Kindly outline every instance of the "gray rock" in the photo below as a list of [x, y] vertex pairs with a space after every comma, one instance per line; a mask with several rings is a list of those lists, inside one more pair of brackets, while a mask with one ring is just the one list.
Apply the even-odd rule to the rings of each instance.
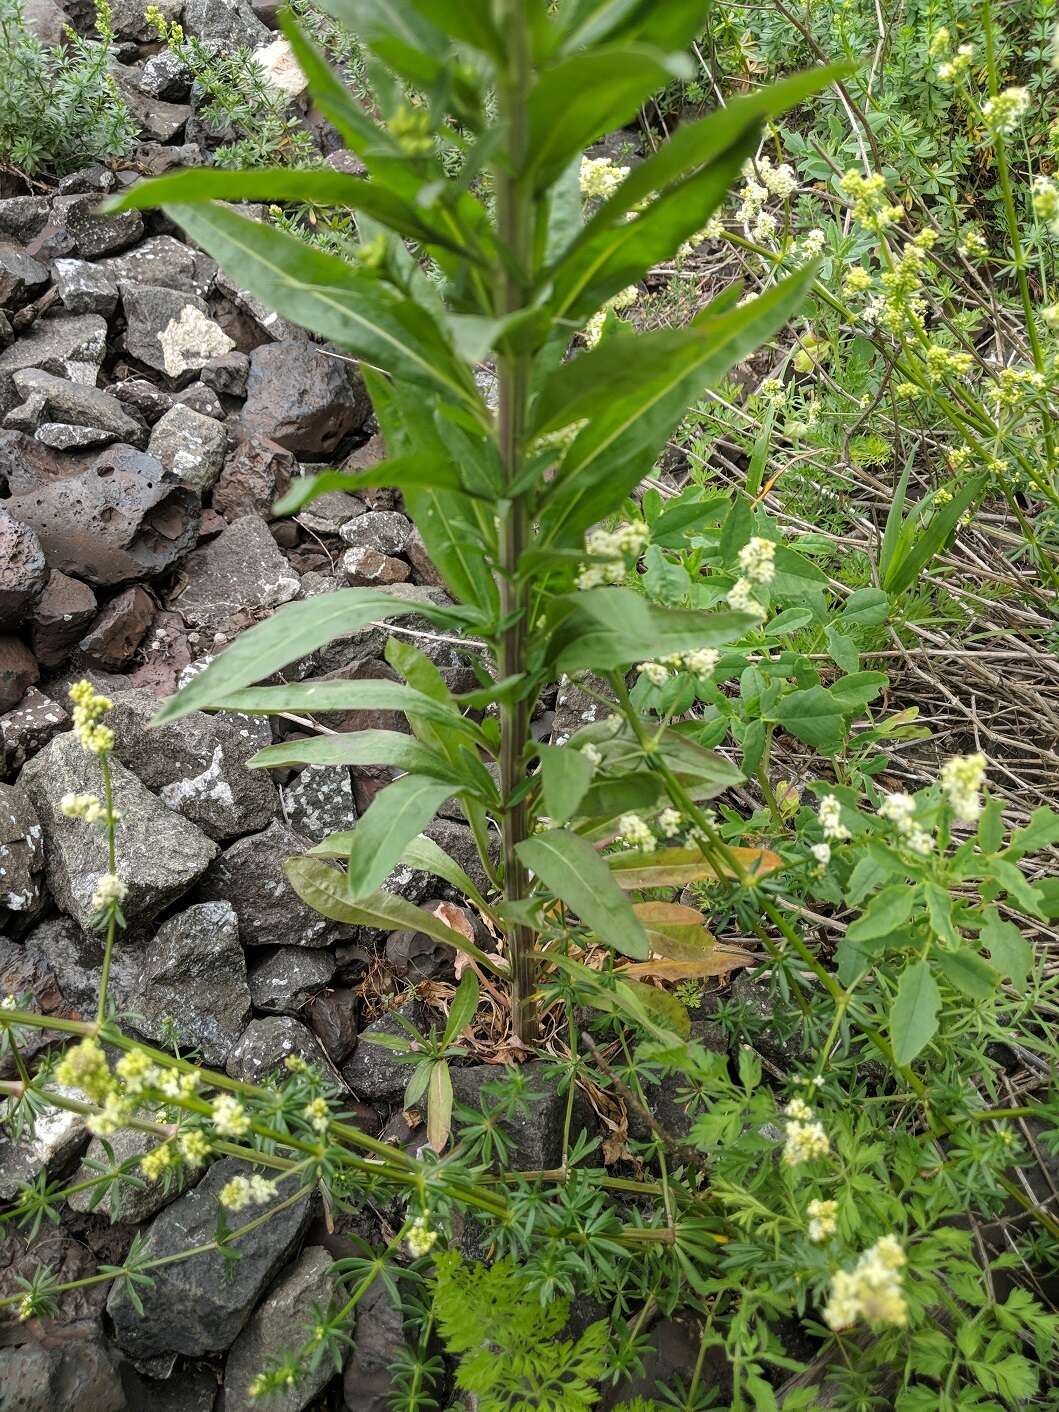
[[230, 353], [214, 358], [204, 365], [201, 372], [201, 380], [218, 393], [235, 397], [245, 397], [249, 370], [249, 357], [243, 353], [234, 351]]
[[117, 308], [118, 287], [100, 267], [83, 260], [71, 259], [55, 260], [53, 269], [59, 297], [70, 314], [94, 313], [107, 317]]
[[208, 312], [205, 302], [196, 295], [159, 285], [139, 284], [129, 280], [119, 282], [127, 322], [126, 347], [129, 354], [160, 373], [166, 374], [166, 363], [161, 337], [173, 321], [179, 320], [184, 309], [190, 305], [204, 315]]
[[241, 941], [244, 946], [295, 946], [320, 948], [353, 938], [358, 929], [327, 919], [303, 903], [288, 883], [282, 867], [289, 858], [305, 853], [311, 844], [277, 820], [263, 832], [237, 841], [216, 860], [201, 881], [199, 895], [205, 898], [230, 900], [238, 916]]
[[222, 270], [218, 270], [215, 285], [216, 290], [227, 297], [236, 308], [248, 315], [269, 338], [276, 340], [307, 340], [307, 334], [296, 325], [283, 318], [260, 299], [244, 291]]
[[[155, 32], [144, 18], [143, 9], [138, 0], [115, 0], [112, 9], [112, 25], [117, 38], [137, 41], [143, 43], [156, 38]], [[162, 0], [158, 7], [167, 21], [179, 21], [183, 6], [181, 0]]]
[[[145, 1314], [141, 1317], [133, 1307], [123, 1286], [113, 1288], [107, 1304], [118, 1345], [133, 1358], [142, 1359], [171, 1351], [196, 1356], [229, 1348], [244, 1326], [258, 1298], [297, 1245], [309, 1217], [310, 1205], [308, 1197], [257, 1227], [237, 1242], [241, 1258], [230, 1263], [214, 1252], [196, 1255], [154, 1271], [154, 1283], [141, 1292]], [[236, 1175], [250, 1175], [252, 1169], [243, 1163], [228, 1158], [213, 1165], [198, 1185], [160, 1213], [149, 1228], [145, 1252], [149, 1259], [178, 1253], [213, 1240], [216, 1227], [218, 1193]], [[264, 1214], [268, 1207], [255, 1208], [255, 1214]], [[285, 1196], [278, 1196], [274, 1204], [280, 1205]]]
[[226, 712], [209, 714], [194, 712], [153, 729], [150, 724], [159, 704], [150, 688], [113, 693], [114, 706], [107, 719], [115, 733], [115, 754], [162, 802], [217, 840], [265, 828], [273, 816], [277, 800], [276, 789], [267, 771], [247, 768], [247, 760], [272, 741], [267, 720]]
[[88, 664], [109, 671], [120, 671], [134, 655], [155, 613], [155, 602], [141, 586], [135, 585], [121, 592], [107, 604], [89, 631], [78, 644], [81, 655]]
[[128, 1400], [129, 1412], [214, 1412], [218, 1389], [217, 1378], [209, 1367], [183, 1363], [166, 1379], [142, 1377], [129, 1363], [122, 1368], [122, 1379]]
[[[430, 838], [461, 866], [479, 890], [488, 897], [493, 888], [480, 858], [472, 830], [467, 825], [448, 818], [438, 817], [425, 828], [424, 833]], [[498, 852], [494, 846], [494, 862]], [[496, 839], [494, 835], [491, 840], [496, 846]]]
[[315, 842], [321, 842], [332, 833], [350, 830], [355, 827], [356, 815], [349, 770], [340, 766], [305, 766], [290, 784], [283, 787], [281, 793], [284, 816], [290, 826]]
[[[299, 1349], [308, 1333], [314, 1307], [327, 1308], [335, 1287], [328, 1273], [333, 1262], [327, 1250], [320, 1246], [310, 1246], [303, 1250], [297, 1261], [283, 1273], [231, 1349], [225, 1367], [225, 1412], [258, 1412], [261, 1400], [251, 1396], [251, 1386], [258, 1373], [278, 1354]], [[274, 1412], [301, 1412], [335, 1375], [334, 1365], [329, 1358], [325, 1358], [293, 1387], [285, 1389], [270, 1399]]]
[[351, 1412], [388, 1412], [397, 1389], [394, 1368], [406, 1346], [403, 1314], [394, 1305], [381, 1281], [376, 1281], [367, 1291], [358, 1307], [358, 1315], [351, 1354], [343, 1378], [344, 1406]]
[[71, 451], [107, 445], [115, 440], [114, 434], [102, 428], [50, 422], [40, 422], [35, 433], [37, 440], [50, 447], [62, 451]]
[[167, 48], [149, 58], [143, 65], [139, 86], [142, 93], [149, 97], [175, 103], [186, 103], [190, 95], [193, 78], [191, 72], [178, 56]]
[[196, 253], [170, 234], [147, 238], [134, 249], [117, 256], [100, 261], [97, 267], [118, 287], [127, 282], [154, 288], [165, 287], [190, 295], [203, 296], [206, 292], [205, 284], [198, 278]]
[[249, 514], [270, 520], [274, 502], [286, 491], [297, 471], [297, 465], [291, 452], [262, 437], [251, 437], [241, 443], [227, 459], [214, 489], [212, 506], [230, 522]]
[[12, 628], [21, 623], [34, 607], [44, 592], [48, 577], [47, 563], [37, 535], [29, 525], [13, 517], [0, 504], [0, 629]]
[[233, 522], [221, 535], [189, 556], [184, 565], [184, 582], [167, 602], [190, 622], [230, 636], [269, 614], [271, 610], [297, 596], [300, 581], [276, 545], [265, 523], [256, 517], [247, 516]]
[[73, 1210], [83, 1212], [94, 1210], [116, 1222], [140, 1223], [149, 1219], [186, 1189], [189, 1180], [186, 1167], [174, 1180], [172, 1168], [167, 1180], [149, 1181], [138, 1170], [139, 1159], [160, 1144], [156, 1136], [131, 1129], [121, 1129], [105, 1139], [114, 1154], [111, 1159], [99, 1137], [91, 1140], [80, 1167], [70, 1181], [76, 1185], [129, 1162], [132, 1180], [109, 1186], [102, 1198], [94, 1206], [95, 1190], [88, 1188], [67, 1198], [67, 1203]]
[[348, 549], [342, 557], [342, 570], [346, 580], [350, 585], [368, 587], [387, 586], [406, 581], [411, 573], [409, 565], [400, 559], [382, 554], [372, 548], [360, 547]]
[[196, 904], [166, 921], [146, 948], [141, 988], [133, 1003], [136, 1028], [155, 1042], [165, 1043], [171, 1031], [184, 1048], [196, 1048], [210, 1067], [222, 1066], [240, 1037], [251, 1010], [251, 999], [235, 910], [227, 903], [214, 902]]
[[[394, 1017], [394, 1011], [389, 1011], [361, 1031], [356, 1051], [342, 1066], [342, 1076], [357, 1097], [365, 1100], [391, 1103], [400, 1101], [413, 1071], [411, 1064], [399, 1062], [390, 1049], [371, 1042], [371, 1035], [380, 1034], [399, 1038], [411, 1044], [411, 1038]], [[426, 1023], [426, 1007], [417, 999], [412, 999], [399, 1008], [404, 1019], [422, 1033]]]
[[44, 196], [17, 196], [0, 199], [0, 236], [13, 238], [26, 245], [46, 224], [49, 212], [48, 199]]
[[338, 989], [325, 992], [314, 999], [309, 1012], [309, 1025], [331, 1059], [337, 1064], [348, 1058], [355, 1048], [358, 1040], [357, 1028], [358, 1004], [356, 993], [349, 989]]
[[130, 407], [144, 419], [148, 426], [152, 425], [176, 403], [174, 395], [145, 378], [130, 378], [112, 385], [112, 394], [122, 403]]
[[348, 364], [327, 355], [314, 345], [299, 339], [262, 345], [251, 352], [246, 401], [239, 418], [240, 436], [261, 435], [298, 454], [325, 455], [331, 452], [348, 433], [364, 423], [371, 407], [361, 385], [352, 382]]
[[14, 374], [14, 384], [26, 401], [26, 407], [32, 409], [31, 414], [24, 414], [21, 408], [11, 413], [6, 420], [12, 426], [18, 421], [19, 429], [29, 431], [47, 422], [102, 429], [110, 439], [142, 447], [147, 439], [146, 427], [141, 419], [131, 413], [113, 394], [94, 386], [75, 382], [38, 369], [25, 369]]
[[42, 899], [41, 888], [44, 863], [43, 832], [34, 808], [22, 789], [0, 784], [0, 921], [5, 912], [32, 913], [37, 912]]
[[[116, 806], [122, 817], [117, 827], [118, 875], [128, 889], [122, 908], [128, 921], [147, 920], [186, 891], [204, 872], [218, 851], [215, 843], [164, 804], [116, 759], [110, 762]], [[22, 782], [44, 828], [49, 887], [60, 908], [88, 928], [92, 918], [91, 897], [107, 867], [104, 831], [63, 815], [58, 803], [64, 793], [103, 793], [99, 761], [85, 752], [71, 733], [56, 737], [23, 768]]]
[[244, 46], [254, 50], [268, 43], [271, 36], [265, 27], [256, 17], [247, 0], [186, 0], [183, 21], [186, 33], [200, 39], [213, 42], [222, 53], [229, 54]]
[[[542, 1061], [533, 1061], [521, 1067], [521, 1073], [526, 1082], [528, 1100], [524, 1110], [504, 1119], [499, 1125], [508, 1144], [507, 1167], [512, 1170], [541, 1170], [557, 1167], [562, 1159], [562, 1143], [567, 1097], [559, 1091], [554, 1067]], [[481, 1093], [484, 1086], [502, 1079], [504, 1075], [496, 1066], [484, 1064], [451, 1070], [455, 1101], [469, 1108], [490, 1111], [490, 1100]], [[591, 1108], [578, 1090], [575, 1095], [571, 1134], [575, 1137], [583, 1127], [592, 1130]]]
[[185, 406], [196, 413], [220, 421], [224, 420], [225, 412], [218, 396], [213, 389], [203, 384], [200, 380], [177, 392], [174, 398], [174, 402]]
[[82, 259], [90, 260], [113, 254], [134, 244], [142, 237], [144, 228], [142, 213], [136, 210], [106, 215], [100, 211], [100, 196], [98, 192], [89, 194], [57, 197], [52, 205], [52, 220], [64, 225], [76, 243], [77, 250]]
[[113, 171], [99, 163], [94, 163], [63, 176], [58, 183], [57, 192], [61, 195], [95, 193], [106, 194], [114, 189], [117, 179]]
[[97, 610], [96, 596], [90, 587], [55, 569], [48, 577], [43, 593], [31, 612], [32, 642], [34, 653], [43, 667], [57, 666], [83, 634], [83, 630], [95, 617]]
[[38, 1343], [28, 1343], [0, 1350], [0, 1388], [3, 1392], [3, 1412], [123, 1412], [127, 1405], [116, 1366], [96, 1326], [86, 1321], [79, 1325], [62, 1329], [59, 1342], [49, 1346]]
[[[56, 1010], [70, 1017], [94, 1017], [99, 992], [103, 955], [103, 941], [99, 934], [86, 932], [70, 918], [57, 915], [40, 922], [26, 937], [20, 949], [39, 975], [51, 975], [60, 995], [49, 1011]], [[142, 970], [143, 952], [138, 946], [120, 940], [113, 950], [108, 995], [116, 1010], [127, 1010], [138, 985]]]
[[113, 61], [110, 65], [110, 72], [121, 95], [143, 132], [148, 137], [168, 144], [179, 135], [191, 115], [191, 108], [184, 104], [169, 103], [146, 95], [140, 90], [140, 71], [134, 66], [127, 66]]
[[153, 429], [147, 449], [180, 483], [200, 494], [205, 493], [215, 482], [223, 464], [228, 443], [224, 425], [210, 416], [204, 416], [179, 402], [161, 417]]
[[[36, 1115], [32, 1135], [21, 1136], [17, 1141], [0, 1133], [0, 1201], [10, 1201], [16, 1196], [21, 1185], [32, 1182], [46, 1169], [53, 1178], [69, 1169], [88, 1140], [85, 1116], [62, 1108], [45, 1107]], [[44, 1092], [54, 1090], [59, 1096], [85, 1101], [80, 1090], [49, 1084]]]
[[298, 1014], [308, 1006], [316, 995], [328, 985], [336, 969], [336, 963], [332, 952], [325, 948], [280, 947], [252, 964], [247, 977], [255, 1010], [270, 1014]]
[[13, 774], [57, 734], [69, 726], [69, 718], [62, 706], [33, 687], [29, 686], [16, 706], [0, 715], [0, 769]]
[[48, 270], [16, 245], [0, 244], [0, 306], [13, 309], [33, 299], [45, 289], [50, 282]]
[[13, 496], [6, 503], [10, 512], [36, 530], [49, 565], [95, 584], [115, 585], [160, 574], [183, 556], [194, 542], [198, 532], [200, 509], [197, 496], [168, 477], [155, 459], [120, 443], [101, 452], [83, 472], [43, 484], [37, 491]]
[[0, 711], [6, 711], [20, 703], [28, 687], [38, 680], [39, 672], [35, 658], [20, 639], [3, 635], [0, 639]]
[[229, 1057], [226, 1068], [229, 1075], [241, 1081], [260, 1084], [273, 1075], [285, 1075], [285, 1060], [294, 1054], [314, 1067], [340, 1090], [344, 1088], [341, 1077], [330, 1061], [313, 1034], [298, 1020], [286, 1014], [252, 1020]]
[[0, 373], [14, 373], [22, 369], [35, 368], [88, 385], [94, 385], [106, 348], [107, 322], [97, 314], [65, 315], [38, 319], [27, 333], [0, 354]]
[[367, 513], [367, 506], [362, 500], [345, 492], [335, 491], [319, 496], [295, 517], [298, 523], [317, 534], [337, 534], [343, 525], [356, 516]]
[[398, 511], [368, 511], [345, 523], [340, 527], [339, 534], [343, 542], [353, 548], [373, 549], [384, 555], [399, 555], [405, 552], [409, 544], [413, 529], [412, 521]]

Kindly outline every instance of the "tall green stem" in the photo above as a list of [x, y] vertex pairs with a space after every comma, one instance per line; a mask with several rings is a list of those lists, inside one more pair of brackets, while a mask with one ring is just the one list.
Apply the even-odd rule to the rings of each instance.
[[[531, 182], [523, 175], [528, 145], [526, 107], [531, 79], [530, 41], [524, 0], [505, 0], [502, 25], [508, 64], [499, 79], [497, 99], [500, 117], [506, 128], [505, 159], [496, 172], [496, 207], [498, 235], [510, 253], [510, 262], [497, 273], [496, 310], [501, 317], [525, 307], [532, 283], [533, 197]], [[505, 703], [501, 709], [501, 790], [504, 802], [502, 821], [505, 901], [518, 903], [528, 894], [528, 877], [516, 849], [529, 830], [528, 802], [512, 800], [525, 775], [531, 704], [525, 697]], [[529, 514], [524, 494], [511, 494], [500, 506], [499, 589], [501, 610], [500, 679], [517, 677], [525, 671], [527, 628], [526, 590], [517, 570], [528, 538]], [[514, 487], [524, 460], [531, 359], [529, 355], [510, 353], [498, 357], [499, 396], [497, 438], [507, 486]], [[528, 1045], [536, 1039], [532, 930], [518, 923], [509, 924], [508, 935], [512, 991], [512, 1019], [515, 1035]]]

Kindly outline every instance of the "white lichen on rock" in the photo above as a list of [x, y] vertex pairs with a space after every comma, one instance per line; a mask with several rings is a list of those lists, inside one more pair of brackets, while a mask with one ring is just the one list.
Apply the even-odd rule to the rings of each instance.
[[189, 370], [198, 370], [213, 358], [227, 354], [234, 346], [234, 341], [212, 320], [195, 306], [188, 303], [181, 311], [179, 317], [172, 319], [157, 336], [162, 348], [165, 372], [173, 378]]

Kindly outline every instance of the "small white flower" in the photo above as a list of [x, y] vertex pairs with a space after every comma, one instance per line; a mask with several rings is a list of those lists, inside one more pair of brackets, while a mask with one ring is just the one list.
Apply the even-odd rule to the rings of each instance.
[[127, 894], [127, 886], [114, 874], [108, 873], [101, 876], [93, 893], [90, 904], [92, 911], [97, 912], [103, 911], [122, 902]]
[[743, 575], [753, 583], [768, 584], [775, 578], [775, 542], [755, 535], [739, 550], [738, 562]]
[[618, 834], [622, 842], [629, 847], [646, 851], [653, 851], [657, 846], [657, 840], [649, 825], [636, 813], [625, 813], [618, 820]]
[[588, 743], [582, 747], [580, 752], [583, 758], [590, 764], [593, 769], [598, 768], [602, 760], [602, 754], [595, 745]]
[[825, 867], [831, 862], [831, 845], [827, 842], [822, 842], [811, 845], [810, 851], [817, 862], [821, 867]]
[[831, 1200], [812, 1200], [807, 1207], [807, 1214], [810, 1218], [808, 1228], [809, 1239], [815, 1243], [820, 1243], [834, 1233], [837, 1228], [838, 1202]]
[[212, 1105], [211, 1116], [216, 1131], [223, 1136], [241, 1137], [250, 1130], [250, 1118], [242, 1104], [235, 1098], [227, 1094], [222, 1094], [215, 1099]]
[[787, 1125], [783, 1159], [784, 1165], [795, 1166], [827, 1155], [830, 1151], [830, 1141], [821, 1123], [817, 1121], [807, 1122], [792, 1120]]
[[674, 808], [666, 808], [659, 815], [657, 821], [659, 830], [665, 838], [671, 838], [678, 834], [684, 825], [684, 816]]
[[668, 680], [670, 675], [668, 667], [660, 662], [642, 662], [637, 666], [637, 671], [644, 675], [651, 684], [657, 687], [664, 685]]
[[818, 816], [825, 839], [835, 842], [847, 841], [850, 836], [850, 831], [841, 821], [841, 807], [839, 801], [834, 795], [829, 794], [822, 797], [819, 805]]
[[767, 615], [765, 609], [754, 596], [752, 582], [746, 578], [739, 578], [727, 595], [727, 601], [730, 608], [734, 611], [748, 613], [762, 621]]
[[954, 816], [963, 823], [974, 823], [983, 811], [980, 790], [985, 776], [986, 762], [984, 754], [978, 753], [970, 756], [955, 756], [949, 759], [942, 768], [939, 778], [941, 785]]
[[429, 1253], [436, 1243], [438, 1238], [438, 1233], [429, 1227], [424, 1216], [419, 1216], [412, 1224], [406, 1236], [406, 1242], [410, 1253], [415, 1258], [419, 1258]]

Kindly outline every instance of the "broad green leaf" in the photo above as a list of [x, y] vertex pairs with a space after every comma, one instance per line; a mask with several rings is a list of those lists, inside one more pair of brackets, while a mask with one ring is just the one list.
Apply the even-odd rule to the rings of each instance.
[[946, 950], [938, 946], [931, 953], [932, 960], [949, 984], [973, 1001], [988, 1000], [996, 991], [1000, 978], [998, 972], [970, 947], [962, 947], [958, 950]]
[[446, 780], [455, 785], [461, 781], [449, 765], [409, 736], [399, 732], [382, 730], [361, 730], [288, 741], [265, 748], [255, 754], [248, 763], [253, 767], [276, 768], [293, 765], [380, 765]]
[[420, 611], [422, 606], [365, 588], [342, 589], [330, 594], [281, 606], [268, 620], [239, 635], [203, 672], [196, 674], [176, 695], [165, 700], [154, 718], [156, 723], [175, 719], [191, 711], [216, 707], [218, 699], [273, 673], [335, 639], [348, 636], [375, 622]]
[[650, 950], [647, 937], [628, 900], [617, 886], [607, 864], [586, 840], [566, 830], [551, 829], [522, 841], [517, 847], [519, 858], [553, 894], [567, 904], [602, 941], [631, 957], [646, 960]]
[[793, 691], [780, 699], [770, 717], [791, 734], [825, 755], [831, 756], [839, 751], [845, 738], [844, 719], [847, 712], [827, 689], [820, 686], [814, 686], [801, 690]]
[[1059, 814], [1047, 806], [1039, 806], [1032, 813], [1028, 824], [1014, 831], [1006, 855], [1015, 858], [1019, 858], [1059, 842]]
[[[699, 880], [716, 880], [719, 875], [696, 848], [671, 848], [645, 853], [637, 851], [609, 855], [605, 861], [622, 890], [637, 890], [665, 886], [682, 886]], [[728, 851], [750, 879], [756, 880], [783, 867], [782, 858], [767, 850], [729, 846]], [[725, 867], [725, 877], [736, 877], [735, 870]]]
[[890, 1013], [890, 1035], [896, 1064], [908, 1065], [932, 1039], [937, 1029], [937, 1017], [941, 1003], [940, 994], [929, 965], [922, 959], [914, 962], [902, 972]]
[[889, 596], [881, 589], [866, 587], [854, 591], [847, 599], [843, 608], [841, 617], [844, 622], [861, 626], [877, 626], [886, 622], [889, 612]]
[[438, 808], [452, 794], [451, 784], [411, 774], [399, 778], [381, 791], [358, 821], [349, 858], [347, 877], [349, 896], [355, 900], [362, 900], [376, 890], [399, 863], [407, 846], [433, 818]]
[[618, 814], [652, 809], [658, 805], [663, 789], [661, 777], [653, 771], [641, 770], [612, 778], [598, 778], [587, 790], [579, 803], [576, 816], [588, 819], [605, 819], [609, 822]]
[[321, 206], [337, 206], [365, 213], [400, 235], [428, 245], [439, 245], [475, 261], [482, 258], [474, 248], [454, 240], [450, 232], [435, 225], [424, 208], [405, 201], [381, 184], [326, 168], [303, 170], [287, 167], [238, 169], [194, 168], [167, 174], [141, 183], [107, 202], [105, 209], [115, 211], [198, 204], [214, 200], [264, 202], [304, 202]]
[[429, 1144], [438, 1155], [444, 1150], [450, 1134], [453, 1099], [453, 1089], [447, 1061], [436, 1061], [430, 1072], [427, 1094], [427, 1133]]
[[884, 888], [873, 897], [862, 915], [849, 926], [846, 933], [849, 940], [859, 942], [877, 938], [885, 938], [904, 924], [909, 918], [920, 893], [919, 886], [906, 883], [895, 883]]
[[927, 917], [934, 935], [951, 948], [959, 948], [962, 944], [962, 939], [955, 926], [953, 900], [947, 889], [931, 882], [923, 884], [923, 896], [926, 903]]
[[280, 10], [278, 17], [281, 28], [291, 45], [298, 63], [309, 82], [314, 102], [335, 127], [347, 147], [366, 161], [376, 153], [392, 158], [400, 157], [400, 150], [395, 140], [387, 131], [376, 126], [353, 97], [347, 84], [342, 81], [327, 61], [323, 53], [302, 30], [287, 7]]
[[989, 952], [993, 965], [1000, 974], [1009, 978], [1013, 987], [1020, 993], [1024, 990], [1033, 965], [1034, 953], [1032, 945], [1013, 923], [1003, 920], [995, 908], [989, 908], [985, 914], [985, 922], [980, 935], [980, 942]]
[[408, 0], [411, 7], [420, 15], [455, 40], [468, 44], [493, 57], [504, 58], [504, 46], [494, 22], [490, 0], [461, 0], [456, 6], [449, 0]]
[[[406, 1085], [403, 1100], [405, 1110], [414, 1107], [426, 1092], [434, 1065], [432, 1061], [419, 1061]], [[397, 1038], [393, 1036], [365, 1033], [364, 1038], [367, 1042], [377, 1044], [380, 1040]], [[408, 1039], [400, 1042], [407, 1047]]]
[[407, 383], [441, 390], [466, 405], [483, 424], [486, 416], [472, 378], [458, 360], [429, 313], [420, 305], [393, 290], [373, 276], [354, 269], [338, 257], [313, 248], [274, 227], [256, 222], [217, 205], [166, 207], [167, 213], [236, 280], [240, 287], [257, 296], [282, 315]]
[[853, 674], [859, 672], [860, 658], [856, 647], [851, 639], [836, 628], [833, 624], [829, 624], [826, 629], [826, 639], [829, 651], [833, 660], [846, 674]]
[[707, 614], [698, 611], [655, 607], [630, 589], [608, 586], [571, 595], [569, 600], [558, 600], [556, 610], [570, 609], [552, 638], [553, 666], [557, 674], [587, 670], [606, 671], [624, 669], [642, 660], [654, 660], [704, 647], [718, 647], [733, 642], [754, 625], [755, 620], [748, 615], [729, 611]]
[[479, 983], [477, 975], [471, 970], [466, 969], [452, 999], [442, 1041], [444, 1046], [454, 1043], [473, 1018], [478, 1005], [479, 993]]
[[593, 765], [581, 751], [539, 744], [537, 748], [541, 763], [541, 776], [544, 811], [551, 820], [557, 823], [564, 823], [575, 815], [595, 772]]
[[987, 854], [996, 853], [1002, 846], [1004, 835], [1003, 806], [998, 799], [990, 799], [983, 810], [976, 832], [977, 842], [982, 851]]
[[420, 931], [466, 954], [492, 973], [500, 972], [495, 959], [470, 942], [462, 933], [448, 926], [438, 918], [400, 897], [382, 891], [355, 902], [349, 898], [345, 874], [321, 859], [306, 855], [290, 859], [284, 866], [284, 872], [298, 896], [322, 915], [343, 923], [386, 931], [407, 930]]
[[602, 47], [571, 56], [542, 71], [530, 94], [526, 110], [528, 133], [523, 175], [532, 175], [537, 191], [548, 189], [575, 155], [583, 151], [597, 136], [621, 126], [635, 115], [642, 103], [674, 76], [672, 62], [658, 50], [644, 46], [636, 48]]
[[846, 714], [860, 711], [886, 688], [889, 680], [886, 674], [881, 672], [860, 671], [838, 679], [828, 690], [831, 696]]

